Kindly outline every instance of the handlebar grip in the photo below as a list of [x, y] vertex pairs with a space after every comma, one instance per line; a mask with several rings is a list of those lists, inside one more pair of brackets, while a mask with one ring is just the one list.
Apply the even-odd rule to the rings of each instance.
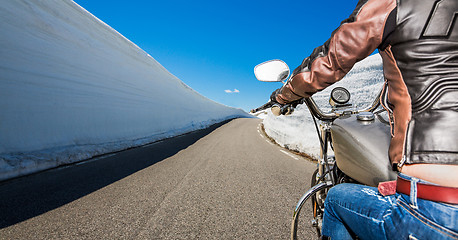
[[271, 107], [271, 112], [276, 116], [282, 115], [281, 114], [281, 107], [278, 105], [273, 105], [275, 106]]
[[271, 111], [275, 116], [284, 115], [291, 115], [294, 110], [294, 106], [292, 104], [278, 105], [280, 104], [275, 104], [271, 107]]

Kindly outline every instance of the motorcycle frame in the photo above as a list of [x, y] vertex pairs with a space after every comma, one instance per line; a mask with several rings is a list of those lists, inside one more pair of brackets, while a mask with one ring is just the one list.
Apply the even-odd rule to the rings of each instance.
[[[307, 200], [314, 196], [318, 196], [316, 201], [320, 201], [316, 207], [323, 206], [326, 194], [329, 189], [339, 183], [337, 173], [334, 156], [328, 156], [328, 147], [332, 148], [331, 127], [334, 120], [342, 116], [347, 115], [356, 114], [360, 112], [373, 112], [380, 104], [380, 98], [382, 95], [382, 90], [381, 90], [371, 105], [363, 110], [345, 110], [341, 112], [333, 111], [329, 113], [325, 113], [321, 111], [312, 97], [308, 98], [302, 100], [308, 107], [314, 121], [317, 133], [320, 140], [320, 158], [317, 164], [317, 172], [316, 179], [312, 180], [316, 182], [299, 200], [294, 210], [291, 228], [291, 240], [297, 240], [297, 234], [300, 211]], [[321, 235], [321, 224], [322, 216], [315, 215], [314, 211], [314, 219], [312, 220], [312, 224], [316, 229], [319, 238]], [[315, 118], [321, 120], [320, 127], [319, 129]]]

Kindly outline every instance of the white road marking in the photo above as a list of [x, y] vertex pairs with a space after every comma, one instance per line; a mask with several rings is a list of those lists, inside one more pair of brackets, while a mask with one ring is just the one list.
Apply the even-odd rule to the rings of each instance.
[[260, 136], [267, 142], [271, 145], [275, 146], [275, 144], [271, 142], [268, 138], [265, 137], [265, 135], [261, 130], [261, 124], [259, 124], [257, 128], [257, 130]]
[[280, 150], [280, 151], [289, 156], [296, 160], [299, 160], [299, 158], [298, 158], [292, 154], [283, 150]]
[[265, 139], [265, 138], [260, 129], [260, 125], [258, 125], [257, 130], [260, 136]]
[[[257, 130], [259, 134], [265, 141], [274, 146], [276, 145], [273, 143], [268, 139], [267, 139], [261, 131], [261, 125], [259, 124], [257, 128]], [[299, 158], [292, 154], [286, 151], [282, 150], [279, 150], [282, 152], [292, 158], [296, 160], [299, 160]]]

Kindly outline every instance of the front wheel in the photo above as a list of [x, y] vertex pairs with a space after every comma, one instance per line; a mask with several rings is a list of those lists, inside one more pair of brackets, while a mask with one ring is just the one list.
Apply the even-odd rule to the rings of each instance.
[[[333, 185], [331, 181], [327, 181], [325, 182], [321, 182], [313, 186], [302, 196], [297, 205], [294, 211], [291, 229], [291, 238], [292, 240], [296, 240], [297, 238], [297, 229], [299, 218], [299, 214], [305, 202], [310, 198], [314, 196], [319, 192], [326, 189], [331, 188]], [[315, 202], [317, 202], [316, 200], [315, 198]], [[313, 205], [313, 201], [312, 199], [312, 203]]]

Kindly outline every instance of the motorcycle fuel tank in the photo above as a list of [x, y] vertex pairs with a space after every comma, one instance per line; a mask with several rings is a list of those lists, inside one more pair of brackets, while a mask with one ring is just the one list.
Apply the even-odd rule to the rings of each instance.
[[396, 177], [396, 172], [392, 171], [388, 155], [388, 149], [390, 141], [390, 128], [388, 124], [382, 122], [377, 118], [372, 120], [368, 119], [364, 116], [359, 120], [353, 115], [349, 117], [336, 119], [331, 127], [331, 133], [335, 157], [337, 166], [346, 174], [352, 178], [364, 184], [372, 186], [377, 186], [379, 182], [394, 180]]

